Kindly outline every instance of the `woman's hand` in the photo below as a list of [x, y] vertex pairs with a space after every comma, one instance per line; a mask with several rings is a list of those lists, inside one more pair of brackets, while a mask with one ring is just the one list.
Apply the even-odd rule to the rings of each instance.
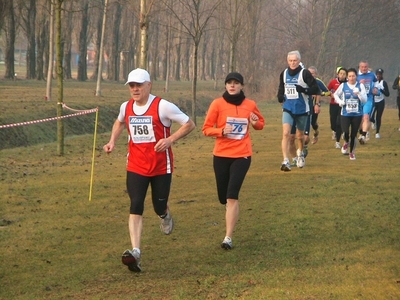
[[250, 114], [250, 121], [253, 126], [258, 122], [259, 118], [257, 115], [252, 112]]

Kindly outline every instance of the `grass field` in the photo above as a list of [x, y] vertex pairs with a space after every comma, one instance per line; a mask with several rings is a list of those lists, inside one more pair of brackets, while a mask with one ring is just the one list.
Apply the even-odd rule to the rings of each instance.
[[[385, 109], [380, 140], [373, 138], [365, 145], [356, 147], [357, 160], [351, 161], [334, 147], [329, 126], [328, 105], [324, 104], [319, 118], [321, 137], [317, 144], [311, 145], [305, 168], [285, 173], [280, 171], [281, 112], [279, 104], [258, 97], [260, 109], [266, 119], [264, 131], [251, 131], [254, 153], [251, 167], [240, 193], [240, 218], [233, 238], [234, 248], [231, 252], [219, 248], [225, 232], [224, 209], [217, 200], [212, 163], [213, 140], [201, 134], [202, 117], [198, 117], [198, 125], [194, 132], [174, 145], [176, 162], [170, 199], [171, 210], [176, 223], [174, 232], [168, 237], [159, 231], [159, 220], [152, 210], [150, 198], [146, 200], [142, 246], [142, 274], [131, 273], [121, 262], [121, 253], [130, 246], [127, 224], [130, 202], [125, 190], [125, 140], [121, 139], [116, 150], [108, 156], [102, 152], [102, 145], [108, 141], [109, 132], [100, 132], [96, 143], [92, 201], [88, 201], [92, 160], [93, 134], [77, 135], [67, 133], [64, 157], [56, 156], [56, 143], [42, 143], [0, 150], [0, 299], [400, 299], [400, 162], [400, 123], [395, 109]], [[5, 95], [5, 90], [15, 90], [14, 99], [27, 98], [16, 102], [1, 95], [1, 119], [40, 116], [42, 105], [56, 105], [44, 102], [40, 96], [43, 83], [31, 82], [25, 83], [0, 82], [0, 94]], [[123, 86], [109, 83], [103, 97], [99, 100], [92, 96], [92, 84], [70, 82], [66, 92], [69, 106], [99, 107], [111, 113], [110, 120], [115, 118], [119, 104], [129, 95]], [[190, 99], [190, 83], [173, 86], [171, 93], [163, 93], [161, 84], [155, 84], [154, 92], [170, 99]], [[220, 95], [206, 83], [201, 83], [199, 94], [206, 100]], [[93, 122], [94, 115], [84, 117], [87, 123]], [[43, 134], [34, 130], [34, 124], [29, 134]], [[3, 111], [14, 112], [13, 116], [5, 115]]]

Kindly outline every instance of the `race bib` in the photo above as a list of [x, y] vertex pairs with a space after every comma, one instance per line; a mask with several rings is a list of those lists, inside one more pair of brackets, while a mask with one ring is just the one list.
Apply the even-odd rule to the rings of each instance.
[[285, 94], [287, 99], [290, 100], [297, 99], [299, 98], [298, 93], [296, 90], [296, 86], [292, 84], [285, 84]]
[[153, 129], [152, 116], [133, 116], [129, 117], [129, 126], [131, 138], [134, 144], [135, 143], [145, 143], [154, 142], [156, 141], [155, 134]]
[[355, 113], [359, 112], [359, 103], [358, 99], [353, 98], [349, 98], [351, 99], [346, 100], [346, 109], [347, 113]]
[[248, 119], [246, 118], [239, 118], [227, 117], [227, 119], [226, 123], [231, 125], [232, 127], [232, 132], [227, 134], [226, 137], [233, 139], [239, 140], [243, 139], [248, 129]]
[[372, 85], [368, 82], [369, 83], [364, 83], [365, 88], [367, 95], [369, 93], [371, 86]]

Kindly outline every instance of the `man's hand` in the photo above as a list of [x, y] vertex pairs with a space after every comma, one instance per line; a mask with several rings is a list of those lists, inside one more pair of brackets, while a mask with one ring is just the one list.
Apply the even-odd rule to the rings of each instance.
[[172, 144], [172, 140], [169, 138], [163, 138], [158, 141], [154, 147], [154, 150], [157, 152], [162, 152], [168, 149]]
[[115, 147], [115, 145], [114, 144], [109, 142], [108, 144], [107, 142], [107, 144], [103, 146], [103, 150], [108, 154], [112, 152]]
[[299, 93], [307, 93], [308, 89], [303, 87], [299, 85], [295, 85], [296, 87], [296, 91]]

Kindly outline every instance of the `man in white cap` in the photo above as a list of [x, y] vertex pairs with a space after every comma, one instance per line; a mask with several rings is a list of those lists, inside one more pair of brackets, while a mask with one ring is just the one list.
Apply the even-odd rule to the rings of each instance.
[[[111, 153], [115, 147], [115, 143], [126, 127], [129, 134], [127, 164], [127, 173], [126, 184], [131, 203], [128, 223], [132, 250], [126, 250], [122, 256], [122, 262], [133, 272], [141, 272], [141, 255], [140, 248], [143, 220], [144, 203], [149, 183], [151, 186], [153, 207], [155, 212], [161, 220], [160, 230], [167, 235], [172, 232], [174, 223], [169, 208], [168, 203], [173, 167], [173, 156], [171, 146], [174, 142], [190, 133], [195, 127], [195, 123], [174, 104], [150, 93], [152, 85], [149, 73], [145, 70], [139, 68], [129, 72], [127, 83], [132, 98], [121, 105], [119, 114], [113, 126], [110, 140], [103, 148], [106, 153]], [[173, 120], [181, 125], [179, 129], [171, 134], [171, 124]]]

